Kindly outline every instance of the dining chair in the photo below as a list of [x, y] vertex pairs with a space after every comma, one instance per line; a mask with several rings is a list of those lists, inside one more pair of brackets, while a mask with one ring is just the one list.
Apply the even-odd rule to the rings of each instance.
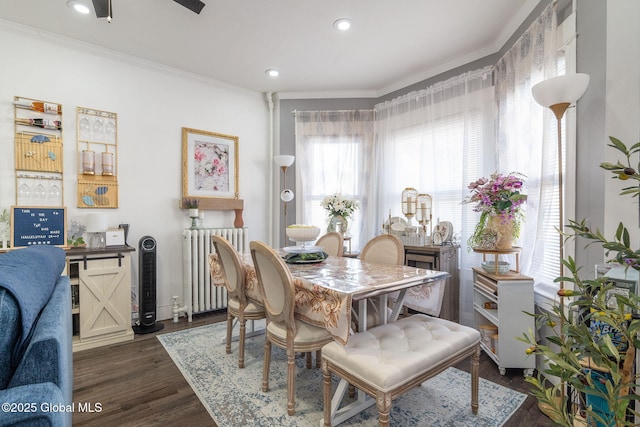
[[324, 252], [331, 256], [335, 256], [340, 257], [343, 255], [344, 242], [343, 235], [337, 232], [328, 232], [319, 238], [317, 242], [316, 241], [316, 246], [321, 247]]
[[[404, 265], [404, 246], [401, 240], [396, 236], [392, 234], [382, 234], [371, 239], [366, 243], [361, 252], [360, 259], [363, 262], [367, 262], [394, 265]], [[379, 302], [379, 297], [375, 297], [367, 299], [367, 326], [374, 326], [380, 323]], [[359, 315], [357, 307], [357, 303], [354, 303], [354, 310], [357, 318]], [[398, 292], [389, 295], [390, 300], [397, 297]]]
[[305, 322], [294, 317], [295, 303], [295, 290], [293, 278], [288, 268], [280, 256], [271, 248], [262, 242], [252, 241], [250, 245], [251, 254], [263, 299], [267, 319], [263, 371], [262, 391], [267, 393], [269, 385], [269, 371], [271, 359], [271, 348], [273, 344], [286, 350], [287, 360], [287, 391], [288, 395], [287, 410], [289, 415], [295, 414], [295, 354], [315, 352], [317, 362], [321, 357], [321, 348], [326, 344], [333, 341], [332, 337], [324, 327], [319, 327]]
[[366, 243], [361, 252], [360, 259], [364, 262], [371, 262], [395, 265], [404, 265], [404, 246], [401, 240], [396, 236], [392, 234], [383, 234], [373, 238]]
[[239, 324], [239, 344], [238, 367], [244, 368], [245, 341], [246, 335], [246, 320], [254, 321], [266, 318], [264, 307], [247, 298], [245, 292], [245, 277], [243, 264], [239, 255], [236, 250], [227, 240], [220, 236], [212, 235], [211, 241], [219, 258], [228, 297], [227, 308], [226, 353], [231, 354], [231, 338], [234, 318]]

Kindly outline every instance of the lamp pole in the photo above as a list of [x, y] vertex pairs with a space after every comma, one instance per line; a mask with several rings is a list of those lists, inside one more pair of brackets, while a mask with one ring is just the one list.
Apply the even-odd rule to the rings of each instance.
[[[556, 77], [545, 80], [532, 87], [532, 94], [537, 103], [544, 107], [550, 108], [556, 117], [557, 125], [557, 148], [559, 212], [559, 235], [560, 278], [564, 277], [564, 202], [563, 165], [562, 132], [561, 121], [566, 111], [572, 103], [577, 101], [586, 91], [590, 78], [588, 74], [576, 73]], [[560, 292], [560, 306], [562, 313], [560, 320], [560, 339], [564, 341], [564, 312], [565, 308], [564, 301], [564, 293]], [[564, 381], [561, 387], [561, 403], [565, 400]], [[560, 280], [559, 284], [560, 290], [564, 290], [564, 281]], [[547, 408], [539, 407], [545, 414]]]
[[289, 167], [294, 163], [295, 159], [294, 155], [279, 155], [274, 157], [274, 161], [278, 167], [279, 166], [282, 171], [283, 177], [283, 189], [280, 194], [280, 198], [283, 203], [283, 213], [284, 225], [282, 233], [283, 240], [286, 244], [287, 211], [287, 203], [294, 199], [294, 194], [292, 190], [287, 188], [286, 183], [286, 173]]

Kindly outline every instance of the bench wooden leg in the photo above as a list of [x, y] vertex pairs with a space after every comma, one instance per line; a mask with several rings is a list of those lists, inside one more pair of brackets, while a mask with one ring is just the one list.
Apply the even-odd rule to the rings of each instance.
[[376, 399], [376, 403], [379, 413], [379, 418], [378, 427], [388, 427], [390, 421], [389, 419], [391, 407], [391, 397], [389, 393], [381, 393], [379, 391]]
[[480, 346], [478, 345], [476, 349], [471, 358], [471, 405], [473, 414], [477, 414], [478, 410], [478, 399], [479, 381], [478, 374], [479, 368], [479, 364]]
[[323, 391], [324, 413], [324, 427], [331, 427], [331, 401], [332, 375], [327, 366], [327, 362], [323, 361], [322, 363], [323, 381]]

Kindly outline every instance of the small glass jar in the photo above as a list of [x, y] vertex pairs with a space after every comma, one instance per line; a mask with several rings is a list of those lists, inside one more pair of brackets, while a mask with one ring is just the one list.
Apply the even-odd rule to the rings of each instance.
[[95, 175], [95, 153], [90, 150], [82, 150], [82, 173], [88, 175]]
[[112, 176], [114, 173], [114, 157], [113, 153], [109, 152], [103, 152], [101, 156], [102, 158], [102, 175], [107, 176]]

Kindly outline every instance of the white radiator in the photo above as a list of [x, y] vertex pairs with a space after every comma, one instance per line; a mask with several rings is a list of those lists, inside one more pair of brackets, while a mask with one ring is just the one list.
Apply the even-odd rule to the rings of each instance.
[[186, 230], [183, 233], [183, 289], [184, 301], [189, 322], [193, 321], [191, 315], [227, 308], [227, 292], [225, 286], [212, 286], [209, 264], [209, 254], [215, 251], [211, 242], [211, 235], [217, 235], [222, 236], [230, 242], [239, 253], [249, 252], [248, 228], [213, 228], [209, 229]]

